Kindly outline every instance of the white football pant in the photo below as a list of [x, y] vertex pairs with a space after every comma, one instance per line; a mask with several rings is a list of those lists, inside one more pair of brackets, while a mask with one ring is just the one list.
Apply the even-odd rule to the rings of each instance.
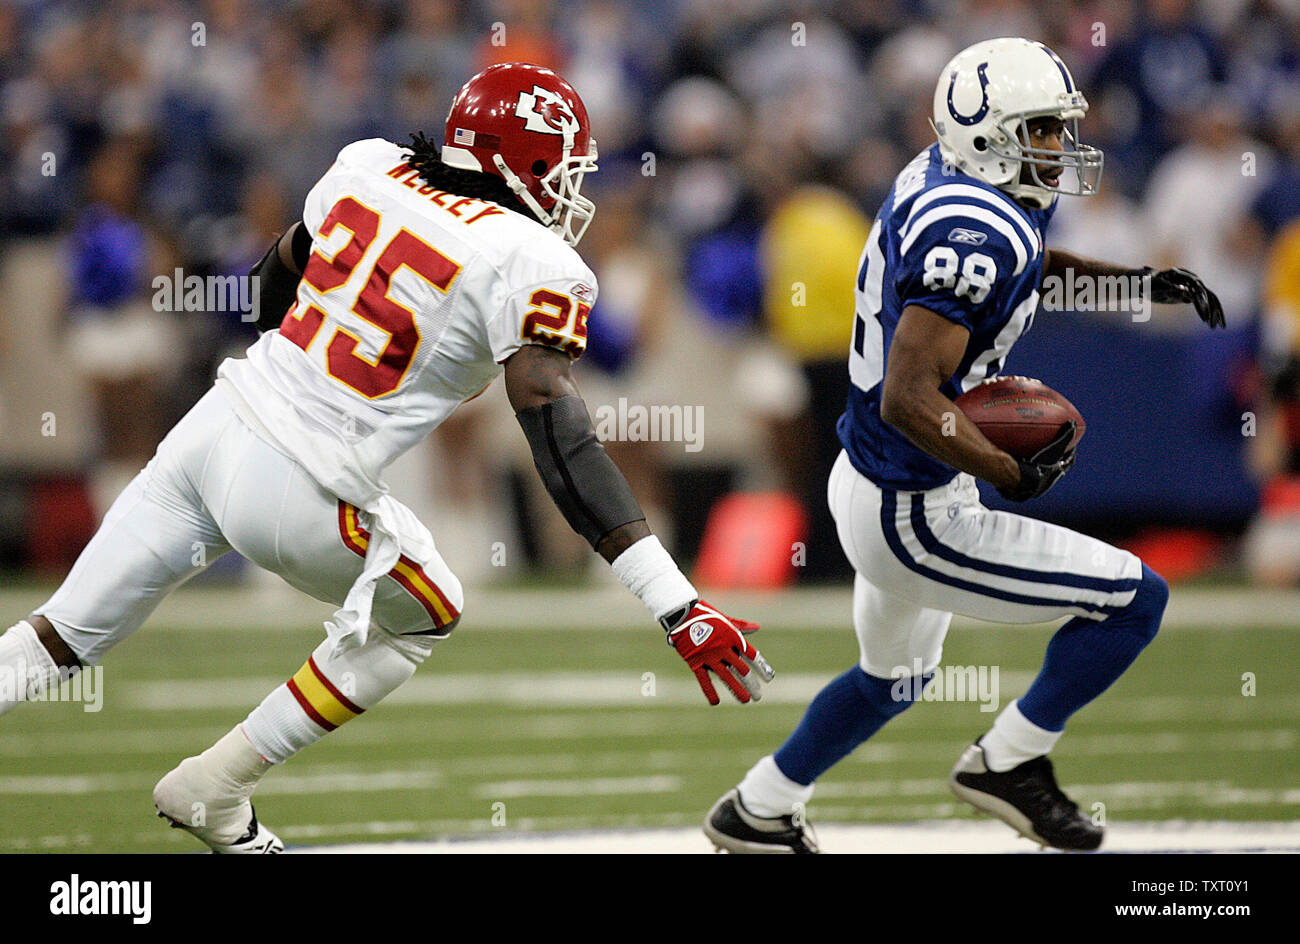
[[[84, 665], [96, 665], [110, 649], [138, 628], [167, 594], [232, 549], [320, 601], [340, 606], [361, 572], [369, 536], [366, 515], [322, 489], [296, 462], [277, 451], [241, 420], [218, 385], [208, 392], [163, 440], [155, 456], [119, 496], [60, 588], [36, 613], [48, 619]], [[417, 634], [446, 635], [463, 605], [462, 587], [438, 553], [426, 551], [417, 557], [404, 554], [389, 575], [380, 579], [374, 597], [372, 621], [393, 636]]]
[[1142, 561], [1132, 554], [1063, 527], [982, 506], [974, 478], [963, 473], [947, 485], [924, 492], [884, 491], [854, 469], [846, 452], [841, 452], [829, 478], [828, 497], [843, 548], [855, 570], [854, 623], [861, 650], [860, 668], [873, 676], [891, 678], [903, 667], [910, 676], [918, 658], [924, 674], [938, 667], [952, 613], [1000, 623], [1041, 623], [1072, 615], [1102, 620], [1130, 603], [1142, 578]]

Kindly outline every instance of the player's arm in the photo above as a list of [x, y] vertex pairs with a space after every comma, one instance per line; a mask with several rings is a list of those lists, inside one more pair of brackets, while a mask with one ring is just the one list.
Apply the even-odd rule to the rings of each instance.
[[1043, 255], [1043, 278], [1052, 277], [1065, 278], [1071, 275], [1086, 277], [1124, 276], [1133, 271], [1134, 267], [1101, 261], [1056, 248], [1046, 248]]
[[1224, 315], [1220, 301], [1198, 276], [1186, 269], [1176, 268], [1157, 271], [1151, 267], [1140, 268], [1101, 261], [1054, 248], [1047, 248], [1043, 255], [1043, 278], [1072, 279], [1085, 278], [1126, 277], [1140, 279], [1141, 291], [1147, 294], [1152, 302], [1164, 304], [1190, 303], [1194, 306], [1199, 318], [1212, 328], [1225, 326]]
[[257, 277], [256, 287], [258, 306], [257, 330], [264, 332], [279, 327], [288, 308], [294, 303], [299, 283], [311, 252], [312, 239], [309, 230], [300, 222], [296, 222], [276, 240], [249, 273], [250, 277]]
[[650, 530], [626, 480], [599, 441], [587, 409], [571, 375], [571, 358], [566, 352], [539, 344], [525, 344], [504, 360], [507, 395], [530, 446], [536, 468], [553, 500], [572, 528], [609, 562], [616, 575], [646, 606], [669, 634], [669, 641], [690, 665], [711, 705], [720, 701], [707, 672], [714, 672], [742, 703], [760, 698], [759, 679], [770, 681], [774, 673], [743, 634], [758, 629], [758, 625], [729, 617], [700, 600], [694, 588]]
[[[505, 381], [508, 398], [534, 451], [538, 469], [554, 499], [575, 531], [587, 539], [595, 551], [611, 563], [633, 544], [651, 534], [643, 514], [626, 481], [599, 442], [571, 373], [571, 359], [565, 352], [532, 343], [521, 348], [505, 362]], [[589, 484], [594, 504], [577, 491], [578, 483]], [[563, 463], [563, 453], [583, 460], [579, 466]]]
[[1012, 489], [1020, 483], [1021, 471], [1016, 459], [993, 444], [940, 388], [956, 372], [967, 347], [970, 331], [964, 326], [918, 305], [905, 307], [890, 344], [881, 395], [880, 418], [896, 428], [922, 450], [954, 468], [988, 481], [999, 488]]
[[951, 399], [941, 392], [941, 386], [956, 370], [967, 346], [968, 329], [921, 306], [907, 304], [891, 342], [882, 387], [881, 416], [923, 450], [948, 465], [994, 484], [1005, 498], [1022, 502], [1042, 495], [1073, 465], [1074, 453], [1070, 447], [1075, 431], [1073, 422], [1063, 425], [1055, 440], [1029, 458], [1019, 460], [993, 444]]

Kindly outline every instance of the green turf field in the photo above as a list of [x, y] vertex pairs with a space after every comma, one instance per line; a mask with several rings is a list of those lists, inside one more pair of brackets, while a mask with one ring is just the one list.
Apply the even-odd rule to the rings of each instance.
[[[290, 844], [417, 838], [509, 831], [692, 824], [762, 754], [774, 749], [797, 722], [809, 696], [857, 657], [852, 631], [770, 624], [755, 639], [779, 674], [761, 705], [707, 707], [685, 667], [649, 625], [596, 629], [501, 629], [467, 621], [403, 690], [266, 778], [257, 802], [259, 815]], [[321, 636], [310, 618], [301, 629], [186, 629], [163, 621], [147, 627], [112, 653], [104, 669], [104, 709], [87, 714], [77, 702], [24, 705], [0, 721], [0, 851], [199, 851], [199, 843], [155, 819], [150, 798], [152, 783], [180, 759], [202, 749], [244, 716], [269, 688], [295, 671]], [[1103, 802], [1108, 820], [1294, 820], [1300, 812], [1300, 650], [1294, 630], [1249, 627], [1234, 629], [1167, 629], [1112, 691], [1077, 715], [1055, 755], [1062, 784], [1086, 810]], [[944, 779], [957, 754], [994, 718], [975, 702], [936, 702], [915, 706], [824, 778], [809, 813], [813, 821], [876, 822], [975, 816], [950, 796]], [[1001, 705], [1022, 692], [1038, 665], [1049, 629], [954, 628], [945, 649], [946, 664], [998, 666]], [[1241, 694], [1245, 672], [1256, 673], [1256, 696]]]

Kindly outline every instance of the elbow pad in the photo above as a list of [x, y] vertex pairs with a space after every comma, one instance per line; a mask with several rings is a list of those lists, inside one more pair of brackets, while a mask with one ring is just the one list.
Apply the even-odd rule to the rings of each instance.
[[626, 480], [599, 441], [584, 402], [579, 396], [568, 395], [518, 412], [517, 418], [529, 443], [537, 470], [554, 501], [572, 528], [595, 548], [606, 535], [620, 526], [645, 518]]
[[[294, 304], [301, 275], [293, 272], [280, 260], [279, 247], [280, 240], [276, 240], [263, 257], [249, 272], [250, 277], [257, 277], [258, 317], [255, 324], [258, 330], [262, 332], [278, 328], [289, 307]], [[301, 272], [310, 256], [311, 238], [305, 226], [298, 225], [293, 232], [291, 249], [294, 260]]]

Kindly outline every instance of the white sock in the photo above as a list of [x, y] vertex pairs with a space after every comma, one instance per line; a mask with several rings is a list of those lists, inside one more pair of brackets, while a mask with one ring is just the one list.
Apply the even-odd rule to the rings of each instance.
[[154, 799], [160, 811], [175, 821], [206, 828], [217, 842], [236, 842], [248, 828], [247, 806], [249, 798], [262, 778], [273, 765], [258, 754], [237, 725], [201, 754], [186, 758], [155, 786]]
[[285, 683], [275, 689], [250, 713], [242, 724], [242, 728], [249, 741], [259, 754], [273, 764], [282, 764], [299, 751], [323, 737], [328, 732], [316, 725], [304, 712]]
[[814, 785], [801, 785], [791, 780], [781, 772], [771, 754], [757, 761], [738, 786], [744, 807], [755, 815], [761, 817], [792, 816], [797, 806], [806, 806], [814, 791]]
[[240, 726], [236, 726], [199, 756], [203, 771], [224, 793], [246, 798], [251, 795], [256, 786], [273, 765], [254, 748]]
[[60, 677], [56, 663], [39, 639], [33, 626], [26, 621], [20, 621], [0, 636], [0, 717], [20, 702], [27, 700], [29, 692], [39, 697], [51, 687], [59, 685]]
[[1063, 732], [1052, 732], [1033, 724], [1019, 711], [1017, 701], [1012, 701], [997, 717], [990, 732], [980, 739], [980, 745], [984, 751], [986, 763], [990, 770], [1003, 773], [1024, 762], [1046, 754], [1052, 749]]
[[326, 638], [297, 673], [286, 683], [277, 687], [251, 712], [243, 724], [243, 732], [260, 755], [275, 764], [286, 762], [290, 757], [374, 705], [407, 680], [438, 638], [425, 636], [391, 639], [375, 626], [364, 645], [332, 657], [333, 641]]

